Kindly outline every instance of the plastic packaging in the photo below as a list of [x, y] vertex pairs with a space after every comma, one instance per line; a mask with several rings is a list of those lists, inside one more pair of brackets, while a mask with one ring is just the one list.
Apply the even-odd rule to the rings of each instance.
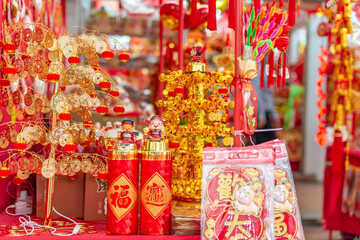
[[230, 239], [238, 239], [242, 240], [249, 239], [274, 239], [274, 203], [273, 199], [274, 177], [274, 167], [275, 161], [273, 147], [264, 146], [253, 148], [205, 148], [203, 151], [202, 198], [201, 233], [202, 239], [210, 240], [215, 239], [223, 240]]
[[294, 181], [288, 156], [285, 143], [279, 140], [274, 140], [257, 146], [268, 146], [274, 148], [275, 156], [275, 167], [274, 176], [275, 180], [274, 197], [274, 211], [275, 223], [274, 228], [276, 240], [288, 239], [301, 240], [305, 240], [297, 198]]

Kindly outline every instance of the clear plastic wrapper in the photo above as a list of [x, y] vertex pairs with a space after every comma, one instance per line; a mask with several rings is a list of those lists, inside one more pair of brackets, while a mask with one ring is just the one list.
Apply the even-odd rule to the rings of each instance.
[[265, 147], [233, 148], [205, 148], [203, 151], [202, 196], [201, 233], [202, 239], [210, 240], [215, 239], [225, 240], [228, 239], [237, 239], [241, 240], [250, 239], [256, 240], [261, 239], [265, 240], [274, 239], [274, 203], [273, 199], [274, 177], [274, 152], [272, 147], [264, 146]]
[[274, 195], [274, 214], [275, 220], [274, 231], [276, 240], [283, 240], [287, 239], [298, 240], [305, 240], [297, 198], [294, 181], [288, 156], [286, 149], [285, 143], [278, 140], [274, 140], [257, 146], [266, 146], [273, 147], [275, 154], [275, 163], [274, 178], [275, 182]]

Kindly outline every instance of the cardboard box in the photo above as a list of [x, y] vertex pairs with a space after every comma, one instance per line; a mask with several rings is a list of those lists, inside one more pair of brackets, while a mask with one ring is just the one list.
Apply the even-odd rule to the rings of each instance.
[[[66, 176], [55, 176], [55, 182], [53, 204], [54, 208], [60, 213], [66, 216], [78, 218], [84, 218], [84, 174], [79, 171], [79, 176], [75, 180], [71, 180]], [[45, 209], [46, 193], [46, 178], [38, 175], [36, 179], [36, 217], [44, 218]], [[53, 213], [53, 217], [60, 217], [55, 213]]]
[[86, 174], [85, 181], [85, 190], [84, 213], [84, 221], [106, 221], [107, 205], [107, 196], [106, 198], [107, 190], [107, 181], [103, 181], [97, 178], [92, 177], [90, 174]]

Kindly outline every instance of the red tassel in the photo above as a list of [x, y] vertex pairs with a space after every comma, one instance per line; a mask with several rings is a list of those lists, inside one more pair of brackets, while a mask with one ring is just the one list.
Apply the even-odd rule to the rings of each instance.
[[335, 172], [342, 172], [343, 160], [342, 155], [343, 157], [343, 150], [344, 148], [341, 134], [337, 129], [334, 134], [334, 140], [331, 152], [332, 164], [332, 171]]
[[209, 0], [208, 3], [208, 15], [207, 28], [212, 31], [213, 31], [217, 30], [216, 21], [216, 0]]
[[191, 0], [191, 22], [192, 26], [194, 24], [196, 24], [197, 12], [197, 0]]
[[289, 26], [294, 26], [296, 23], [296, 0], [289, 0], [288, 15], [288, 22]]
[[273, 87], [274, 77], [273, 79], [274, 67], [274, 51], [270, 51], [268, 58], [269, 70], [268, 82], [267, 85], [269, 89], [272, 85]]
[[260, 9], [261, 5], [260, 1], [261, 2], [260, 0], [254, 0], [254, 4], [255, 10]]
[[236, 28], [235, 27], [235, 11], [234, 13], [235, 7], [235, 0], [229, 0], [229, 11], [228, 9], [229, 13], [228, 19], [229, 23], [228, 21], [228, 27], [232, 29]]
[[276, 76], [277, 78], [277, 86], [279, 90], [281, 86], [281, 77], [280, 73], [281, 63], [282, 52], [281, 51], [279, 58], [278, 57], [277, 72]]
[[282, 86], [285, 87], [286, 85], [286, 51], [284, 50], [283, 58], [282, 73]]
[[264, 86], [264, 76], [265, 64], [265, 60], [264, 58], [261, 62], [261, 70], [260, 75], [261, 73], [260, 78], [260, 90], [263, 90]]

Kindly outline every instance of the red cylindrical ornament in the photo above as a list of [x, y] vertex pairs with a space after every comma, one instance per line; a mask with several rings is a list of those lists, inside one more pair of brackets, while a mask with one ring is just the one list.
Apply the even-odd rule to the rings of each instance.
[[107, 224], [107, 235], [137, 235], [138, 231], [138, 205], [139, 167], [138, 154], [136, 151], [128, 150], [113, 150], [109, 152], [108, 170], [108, 174], [107, 178], [108, 182], [107, 199], [108, 199]]
[[141, 210], [140, 219], [140, 234], [151, 235], [161, 235], [170, 234], [171, 216], [171, 203], [172, 195], [171, 190], [172, 168], [172, 158], [171, 151], [168, 150], [168, 143], [165, 141], [153, 141], [146, 139], [144, 143], [144, 150], [141, 155], [141, 189], [140, 193], [141, 203], [140, 212]]

